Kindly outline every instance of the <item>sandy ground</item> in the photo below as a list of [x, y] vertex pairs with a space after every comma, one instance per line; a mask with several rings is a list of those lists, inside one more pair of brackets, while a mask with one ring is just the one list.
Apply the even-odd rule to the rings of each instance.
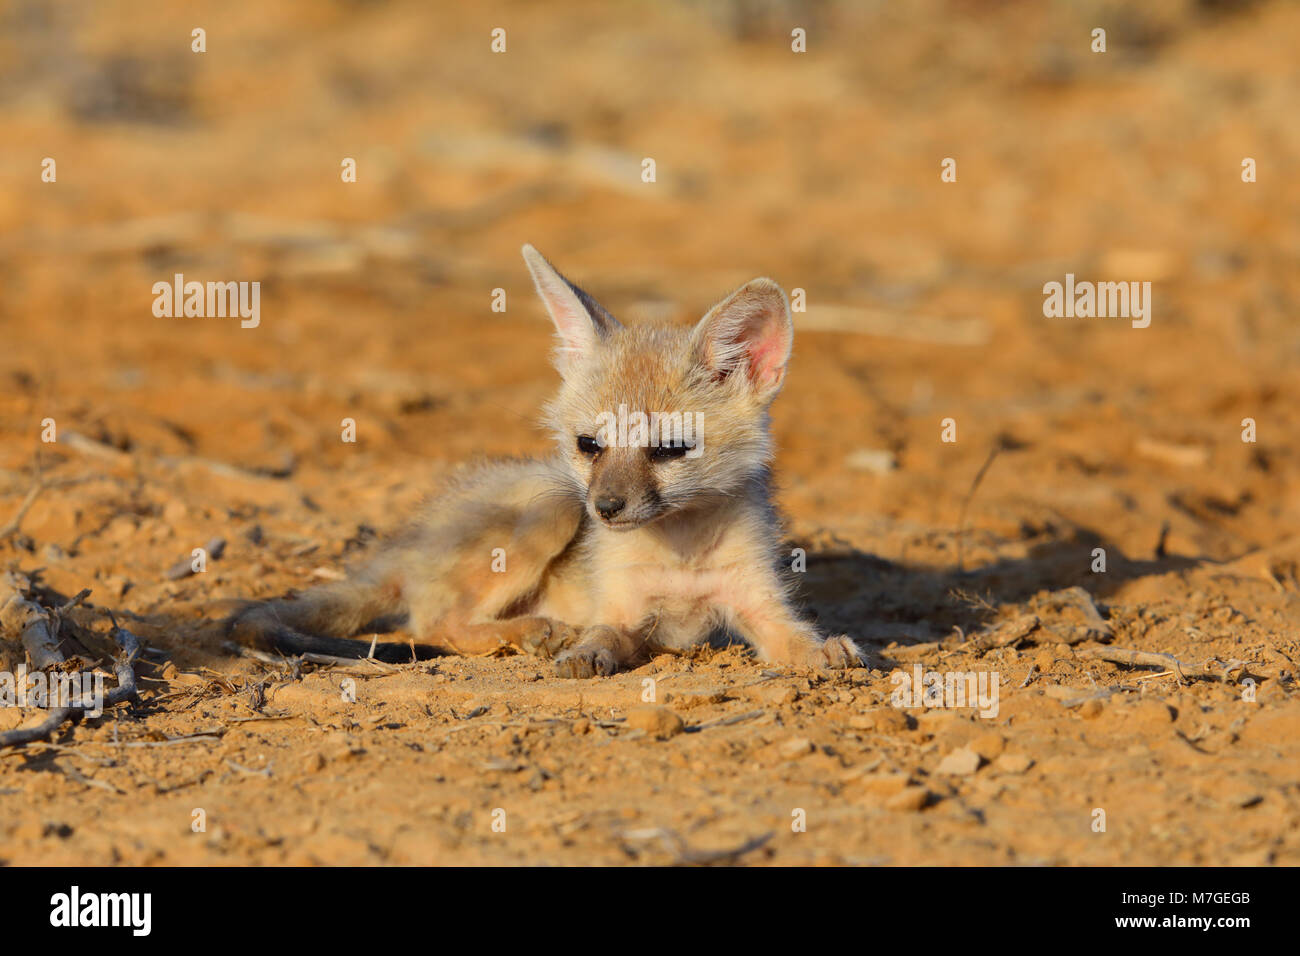
[[[108, 609], [149, 644], [140, 703], [0, 757], [0, 863], [303, 863], [1300, 864], [1300, 579], [1300, 187], [1295, 5], [1031, 3], [545, 5], [300, 2], [265, 7], [0, 4], [0, 101], [9, 146], [0, 155], [0, 484], [0, 563], [34, 578], [33, 595], [48, 607], [93, 588], [64, 624], [66, 652], [109, 661]], [[602, 680], [557, 680], [543, 661], [509, 656], [342, 670], [261, 663], [226, 653], [216, 623], [232, 600], [310, 586], [356, 561], [459, 461], [543, 450], [537, 410], [556, 383], [545, 357], [551, 335], [516, 250], [529, 240], [621, 317], [695, 318], [733, 286], [760, 273], [806, 292], [787, 387], [773, 410], [791, 548], [805, 548], [808, 613], [860, 641], [873, 666], [837, 674], [768, 671], [741, 647], [707, 649]], [[1042, 285], [1065, 277], [1152, 281], [1152, 321], [1044, 318]], [[179, 272], [198, 280], [260, 280], [261, 322], [153, 316], [151, 286]], [[999, 711], [891, 706], [893, 671], [996, 672]], [[1195, 673], [1115, 664], [1090, 656], [1107, 647], [1173, 654]], [[167, 569], [216, 537], [227, 543], [205, 572], [172, 580]], [[0, 707], [0, 731], [39, 720], [39, 713]], [[790, 52], [791, 24], [808, 29], [808, 53]], [[1089, 30], [1108, 26], [1108, 52], [1090, 52]], [[208, 53], [189, 52], [192, 27], [208, 30]], [[490, 53], [490, 29], [507, 28], [507, 53]], [[342, 158], [358, 160], [358, 182], [340, 182]], [[940, 182], [942, 158], [957, 159], [957, 183]], [[1258, 183], [1241, 182], [1242, 157], [1257, 160]], [[57, 159], [57, 183], [40, 181], [42, 158]], [[657, 182], [641, 182], [642, 158], [656, 159]]]

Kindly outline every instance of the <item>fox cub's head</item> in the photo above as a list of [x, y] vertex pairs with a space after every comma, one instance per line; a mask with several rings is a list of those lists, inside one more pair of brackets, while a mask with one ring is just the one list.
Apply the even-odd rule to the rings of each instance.
[[776, 283], [766, 277], [750, 281], [711, 309], [692, 330], [656, 325], [623, 326], [586, 293], [568, 281], [529, 244], [522, 250], [538, 291], [555, 324], [559, 340], [555, 361], [564, 382], [545, 415], [577, 485], [584, 489], [589, 514], [612, 529], [629, 530], [718, 496], [732, 496], [765, 471], [771, 454], [767, 409], [782, 385], [792, 342], [792, 324], [786, 295]]

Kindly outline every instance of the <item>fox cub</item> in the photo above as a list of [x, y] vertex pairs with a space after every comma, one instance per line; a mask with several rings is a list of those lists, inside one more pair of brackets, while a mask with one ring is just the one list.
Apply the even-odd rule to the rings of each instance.
[[771, 279], [755, 278], [715, 305], [692, 330], [652, 325], [623, 326], [583, 290], [569, 282], [529, 244], [522, 253], [559, 336], [555, 361], [563, 383], [544, 413], [557, 447], [549, 459], [494, 462], [467, 471], [353, 577], [290, 597], [246, 605], [227, 620], [230, 635], [241, 642], [288, 652], [360, 657], [371, 645], [348, 639], [371, 624], [403, 616], [421, 646], [375, 644], [375, 657], [397, 661], [440, 651], [482, 655], [506, 643], [550, 659], [561, 677], [605, 676], [658, 652], [686, 650], [720, 630], [744, 638], [766, 662], [842, 669], [860, 664], [859, 651], [847, 637], [824, 638], [796, 615], [779, 572], [780, 531], [769, 492], [771, 449], [768, 409], [784, 380], [793, 332], [787, 297]]

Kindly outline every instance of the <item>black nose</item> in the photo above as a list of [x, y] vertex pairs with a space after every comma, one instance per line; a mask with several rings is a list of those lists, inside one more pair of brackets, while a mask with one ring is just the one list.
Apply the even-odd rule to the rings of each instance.
[[600, 514], [602, 518], [609, 519], [613, 517], [621, 511], [625, 506], [626, 500], [620, 497], [604, 496], [597, 499], [595, 503], [596, 510]]

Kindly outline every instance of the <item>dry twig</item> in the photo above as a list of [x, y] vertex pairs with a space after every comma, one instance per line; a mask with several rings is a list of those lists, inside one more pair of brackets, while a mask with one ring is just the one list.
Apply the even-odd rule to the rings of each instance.
[[[81, 602], [91, 592], [83, 591], [60, 609], [51, 612], [29, 600], [17, 575], [9, 574], [0, 583], [0, 587], [8, 586], [12, 591], [0, 610], [0, 628], [17, 627], [22, 635], [22, 642], [34, 670], [44, 670], [65, 663], [58, 641], [59, 613]], [[115, 661], [114, 668], [119, 686], [103, 696], [102, 708], [108, 708], [124, 701], [136, 699], [138, 694], [133, 665], [140, 652], [140, 643], [135, 635], [119, 626], [110, 611], [111, 635], [121, 652]], [[0, 747], [20, 746], [47, 739], [67, 720], [80, 720], [88, 708], [86, 701], [73, 706], [52, 708], [44, 721], [34, 727], [20, 728], [0, 733]]]
[[[1108, 646], [1076, 650], [1075, 654], [1078, 659], [1102, 660], [1123, 665], [1153, 667], [1174, 672], [1182, 683], [1187, 683], [1189, 677], [1230, 683], [1231, 674], [1238, 671], [1245, 677], [1248, 673], [1246, 669], [1250, 662], [1235, 660], [1227, 662], [1217, 669], [1210, 667], [1208, 662], [1204, 665], [1188, 664], [1169, 654]], [[1257, 676], [1270, 676], [1265, 673]]]

